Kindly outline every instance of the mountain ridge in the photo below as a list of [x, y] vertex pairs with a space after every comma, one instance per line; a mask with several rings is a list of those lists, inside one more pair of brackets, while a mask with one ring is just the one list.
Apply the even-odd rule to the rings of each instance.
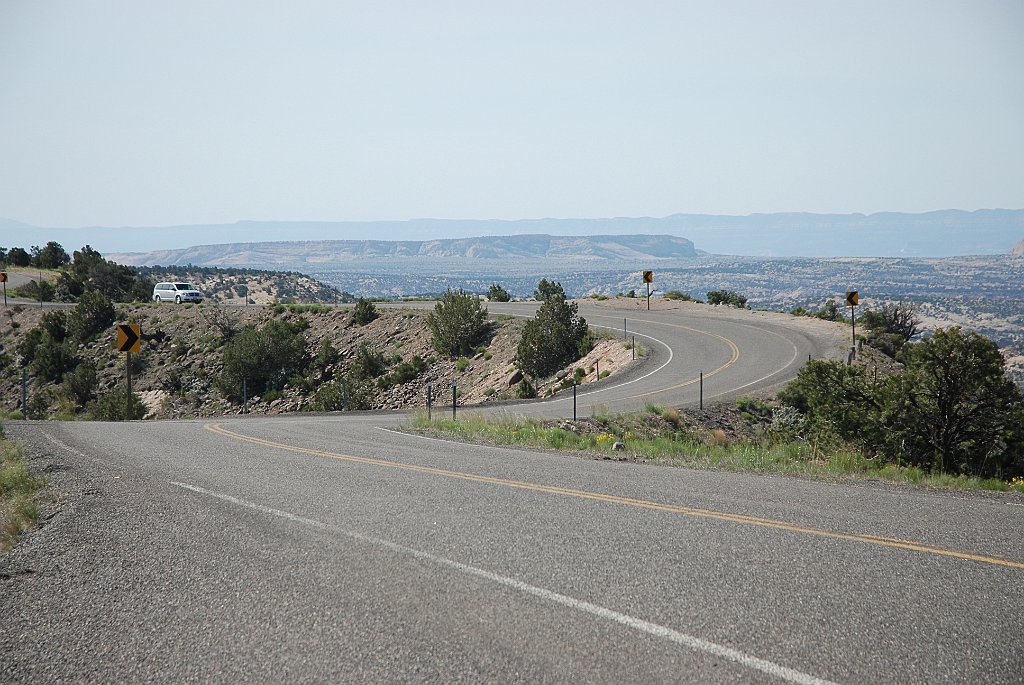
[[690, 240], [670, 235], [626, 235], [562, 236], [542, 234], [519, 235], [407, 241], [362, 240], [284, 241], [214, 244], [171, 250], [161, 250], [143, 253], [123, 253], [110, 255], [111, 260], [132, 266], [173, 265], [193, 264], [199, 266], [277, 266], [304, 267], [356, 262], [368, 259], [426, 259], [527, 260], [568, 259], [592, 262], [631, 260], [675, 260], [696, 257], [698, 253]]
[[947, 209], [921, 213], [881, 212], [868, 214], [762, 213], [745, 215], [675, 214], [663, 217], [638, 217], [498, 220], [494, 219], [416, 219], [396, 221], [238, 221], [234, 223], [136, 227], [40, 228], [0, 217], [0, 245], [42, 245], [52, 239], [73, 250], [87, 243], [105, 254], [143, 253], [159, 249], [182, 249], [209, 243], [212, 235], [223, 243], [259, 243], [283, 240], [375, 240], [385, 236], [404, 241], [465, 238], [519, 234], [600, 235], [668, 234], [687, 238], [704, 251], [715, 254], [772, 257], [910, 257], [932, 258], [972, 255], [1006, 255], [1024, 234], [1024, 209], [988, 209], [970, 210]]

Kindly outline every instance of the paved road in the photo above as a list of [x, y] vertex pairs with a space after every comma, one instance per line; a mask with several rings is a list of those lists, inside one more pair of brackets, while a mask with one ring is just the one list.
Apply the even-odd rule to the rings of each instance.
[[[1023, 659], [1024, 508], [1019, 498], [933, 493], [586, 460], [549, 453], [458, 445], [391, 432], [402, 417], [377, 415], [115, 424], [39, 422], [7, 423], [7, 431], [27, 443], [36, 468], [46, 469], [60, 502], [45, 525], [0, 562], [0, 682], [101, 681], [539, 682], [1021, 682]], [[670, 325], [706, 326], [652, 318], [643, 331], [668, 340], [674, 362], [681, 355]], [[628, 405], [650, 379], [605, 391]], [[783, 344], [767, 354], [786, 376], [791, 353]], [[742, 386], [759, 375], [730, 376], [738, 360], [717, 375]], [[703, 363], [726, 353], [720, 340]], [[736, 331], [724, 327], [711, 332], [732, 339]], [[686, 399], [686, 387], [664, 393]]]

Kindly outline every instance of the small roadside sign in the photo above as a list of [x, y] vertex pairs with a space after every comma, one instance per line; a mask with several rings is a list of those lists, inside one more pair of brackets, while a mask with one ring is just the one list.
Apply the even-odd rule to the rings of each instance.
[[8, 274], [5, 272], [0, 272], [0, 283], [6, 283], [8, 280]]
[[643, 271], [643, 282], [649, 284], [653, 282], [653, 271]]
[[851, 291], [846, 291], [846, 304], [851, 307], [859, 305], [859, 295], [858, 291], [855, 290]]
[[117, 343], [116, 348], [118, 352], [138, 353], [140, 350], [141, 330], [139, 324], [130, 323], [128, 324], [117, 324]]

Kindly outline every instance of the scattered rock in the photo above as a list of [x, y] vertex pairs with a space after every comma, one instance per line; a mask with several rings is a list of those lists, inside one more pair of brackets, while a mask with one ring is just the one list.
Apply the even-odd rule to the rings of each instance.
[[625, 444], [619, 441], [617, 441], [613, 443], [612, 448], [613, 451], [620, 451], [625, 450]]
[[522, 371], [517, 368], [509, 377], [507, 381], [507, 386], [512, 387], [516, 385], [522, 381], [524, 377]]

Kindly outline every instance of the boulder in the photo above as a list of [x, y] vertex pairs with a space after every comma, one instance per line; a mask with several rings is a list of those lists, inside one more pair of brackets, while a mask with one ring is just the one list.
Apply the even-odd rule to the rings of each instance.
[[507, 387], [512, 387], [516, 385], [522, 381], [524, 377], [522, 371], [517, 369], [512, 372], [508, 378], [507, 383]]

